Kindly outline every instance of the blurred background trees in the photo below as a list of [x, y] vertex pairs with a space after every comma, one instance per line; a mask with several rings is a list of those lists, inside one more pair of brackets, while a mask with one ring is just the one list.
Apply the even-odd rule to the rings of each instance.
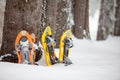
[[101, 6], [100, 13], [99, 22], [97, 36], [97, 40], [106, 40], [107, 39], [109, 35], [116, 36], [120, 36], [120, 14], [119, 16], [120, 12], [120, 1], [118, 0], [101, 0]]
[[120, 36], [120, 0], [116, 0], [116, 5], [115, 9], [116, 8], [115, 14], [116, 22], [115, 20], [114, 31], [114, 35], [116, 36]]
[[75, 37], [79, 39], [83, 39], [84, 37], [90, 39], [89, 26], [89, 0], [74, 0], [74, 22], [75, 24], [73, 28], [73, 33]]

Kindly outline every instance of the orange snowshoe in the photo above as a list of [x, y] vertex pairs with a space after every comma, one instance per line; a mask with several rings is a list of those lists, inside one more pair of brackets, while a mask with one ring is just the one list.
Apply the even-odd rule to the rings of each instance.
[[34, 43], [33, 38], [27, 31], [24, 30], [19, 33], [18, 34], [15, 41], [15, 50], [18, 57], [18, 63], [29, 64], [34, 64], [35, 60], [36, 52], [35, 54], [33, 43], [33, 41]]

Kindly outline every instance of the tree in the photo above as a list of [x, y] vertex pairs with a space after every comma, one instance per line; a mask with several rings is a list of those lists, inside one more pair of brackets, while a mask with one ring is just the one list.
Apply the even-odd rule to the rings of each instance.
[[79, 39], [83, 39], [81, 38], [85, 37], [90, 39], [89, 26], [89, 0], [74, 0], [74, 22], [75, 24], [73, 28], [73, 33], [75, 36], [76, 37]]
[[116, 0], [116, 4], [117, 4], [115, 16], [116, 18], [114, 30], [114, 35], [116, 36], [120, 36], [120, 0]]
[[17, 35], [21, 30], [25, 30], [29, 32], [30, 33], [35, 33], [35, 34], [37, 38], [38, 41], [40, 36], [39, 33], [40, 35], [40, 25], [41, 21], [42, 7], [42, 0], [6, 0], [5, 14], [4, 18], [4, 22], [3, 33], [2, 44], [1, 48], [0, 55], [4, 54], [11, 53], [14, 51], [14, 47], [15, 39]]
[[114, 17], [115, 11], [115, 0], [102, 0], [101, 2], [101, 6], [100, 13], [99, 22], [97, 36], [97, 40], [103, 40], [107, 39], [107, 38], [109, 34], [113, 35], [114, 26], [115, 16]]

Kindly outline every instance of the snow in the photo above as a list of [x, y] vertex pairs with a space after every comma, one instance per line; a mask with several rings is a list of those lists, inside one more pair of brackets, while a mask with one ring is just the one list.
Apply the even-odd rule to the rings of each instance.
[[[120, 42], [120, 37], [112, 37], [110, 36], [108, 40], [104, 41], [98, 41], [100, 42], [95, 41], [83, 40], [78, 40], [75, 38], [73, 38], [74, 43], [74, 47], [71, 50], [70, 58], [73, 62], [73, 64], [68, 66], [63, 66], [65, 65], [61, 63], [50, 66], [46, 66], [45, 63], [44, 56], [39, 62], [40, 66], [33, 65], [21, 64], [17, 64], [4, 62], [0, 62], [0, 80], [57, 80], [79, 80], [120, 80], [120, 53], [119, 48], [120, 50], [120, 45], [119, 40]], [[57, 52], [58, 54], [58, 49]]]
[[4, 56], [0, 56], [0, 62], [4, 57], [11, 56], [11, 54], [5, 54]]

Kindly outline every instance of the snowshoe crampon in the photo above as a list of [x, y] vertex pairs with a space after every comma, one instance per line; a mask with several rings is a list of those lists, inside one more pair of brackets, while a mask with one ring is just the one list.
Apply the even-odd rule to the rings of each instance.
[[59, 62], [62, 62], [66, 64], [67, 65], [73, 64], [72, 63], [72, 62], [69, 58], [70, 53], [70, 49], [73, 45], [72, 37], [72, 33], [71, 30], [66, 30], [62, 35], [60, 39], [60, 44], [59, 49], [60, 47], [59, 56]]
[[34, 50], [32, 36], [26, 31], [24, 30], [19, 33], [18, 34], [15, 41], [15, 51], [18, 57], [18, 63], [32, 64], [34, 64], [36, 54], [35, 54]]
[[52, 31], [50, 27], [51, 26], [47, 26], [44, 31], [42, 35], [41, 40], [44, 51], [44, 52], [46, 63], [48, 66], [52, 65], [56, 63], [57, 63], [58, 60], [55, 54], [54, 47], [54, 43], [55, 43], [53, 38], [52, 37]]

